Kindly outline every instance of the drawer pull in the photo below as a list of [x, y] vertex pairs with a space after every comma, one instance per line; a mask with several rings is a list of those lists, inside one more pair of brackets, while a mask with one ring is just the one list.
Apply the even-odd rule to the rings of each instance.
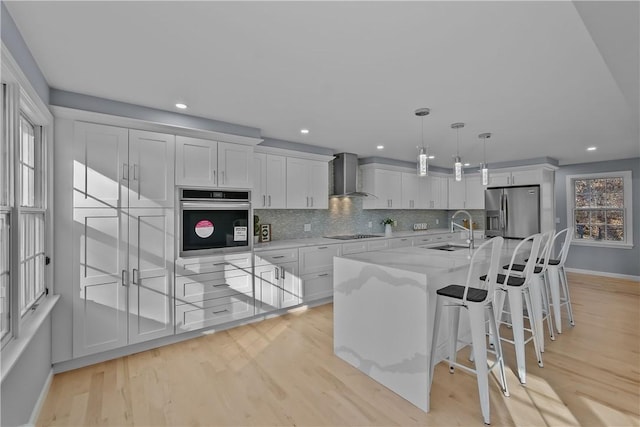
[[228, 264], [225, 262], [221, 262], [220, 263], [216, 263], [212, 264], [215, 266], [224, 265]]
[[318, 247], [318, 249], [326, 249], [329, 247], [325, 246], [321, 246], [323, 247]]
[[325, 277], [329, 275], [329, 273], [324, 273], [322, 274], [318, 274], [317, 278], [318, 277]]
[[219, 314], [224, 312], [228, 312], [228, 309], [222, 309], [224, 310], [214, 311], [213, 310], [213, 314]]
[[271, 257], [274, 259], [278, 259], [286, 257], [284, 255], [280, 255], [279, 256], [275, 256]]
[[213, 287], [229, 287], [230, 285], [226, 283], [222, 283], [222, 284], [213, 285]]

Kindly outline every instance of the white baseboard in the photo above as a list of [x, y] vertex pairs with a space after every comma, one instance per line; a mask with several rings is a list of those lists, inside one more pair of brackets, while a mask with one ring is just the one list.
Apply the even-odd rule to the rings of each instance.
[[594, 275], [614, 278], [627, 279], [640, 282], [640, 276], [620, 274], [616, 273], [605, 272], [588, 270], [583, 269], [571, 268], [566, 268], [566, 271], [574, 273]]
[[41, 410], [44, 403], [48, 394], [49, 389], [51, 385], [54, 374], [52, 369], [51, 369], [33, 409], [28, 423], [22, 427], [35, 427]]

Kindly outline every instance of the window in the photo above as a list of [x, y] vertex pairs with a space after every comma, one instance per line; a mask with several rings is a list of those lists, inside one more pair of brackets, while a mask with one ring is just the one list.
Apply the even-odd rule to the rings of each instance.
[[6, 84], [1, 84], [1, 94], [0, 107], [2, 123], [2, 133], [0, 143], [0, 343], [4, 344], [10, 337], [11, 328], [10, 321], [11, 299], [10, 273], [11, 247], [10, 243], [11, 239], [9, 226], [11, 214], [11, 206], [9, 196], [11, 165], [10, 161], [11, 155], [11, 149], [9, 133], [9, 126], [7, 102], [8, 98]]
[[573, 242], [575, 243], [617, 247], [632, 246], [632, 220], [633, 216], [631, 210], [631, 171], [567, 176], [568, 223], [573, 225], [574, 233]]

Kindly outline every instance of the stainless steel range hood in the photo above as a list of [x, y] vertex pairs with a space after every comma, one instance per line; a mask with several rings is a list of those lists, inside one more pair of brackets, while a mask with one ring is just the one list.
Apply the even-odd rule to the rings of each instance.
[[364, 192], [357, 191], [358, 158], [356, 154], [348, 153], [340, 153], [335, 155], [333, 162], [334, 174], [334, 194], [330, 197], [375, 197], [374, 195]]

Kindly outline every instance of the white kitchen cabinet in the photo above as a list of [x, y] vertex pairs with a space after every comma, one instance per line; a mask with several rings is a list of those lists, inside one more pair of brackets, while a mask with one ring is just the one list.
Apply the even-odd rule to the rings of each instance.
[[303, 287], [304, 291], [304, 301], [306, 302], [334, 296], [333, 295], [333, 273], [332, 269], [327, 271], [319, 273], [314, 273], [302, 276]]
[[254, 314], [253, 298], [247, 295], [240, 293], [236, 293], [230, 295], [218, 298], [204, 300], [188, 304], [183, 304], [176, 307], [176, 329], [179, 331], [185, 331], [196, 330], [249, 317]]
[[287, 157], [286, 162], [286, 204], [287, 208], [300, 209], [300, 208], [321, 209], [328, 209], [328, 165], [326, 162], [292, 157]]
[[367, 251], [374, 251], [388, 249], [389, 247], [389, 239], [382, 239], [378, 240], [375, 240], [367, 241]]
[[203, 187], [224, 188], [252, 188], [253, 167], [254, 165], [253, 148], [249, 146], [182, 136], [176, 136], [176, 181], [178, 185]]
[[484, 194], [485, 186], [482, 185], [482, 180], [480, 175], [465, 175], [465, 209], [484, 209]]
[[489, 170], [489, 182], [488, 186], [493, 187], [519, 186], [524, 185], [531, 185], [542, 184], [543, 180], [543, 173], [541, 168], [536, 169], [532, 169], [514, 170], [510, 171], [506, 170], [497, 170], [495, 171]]
[[465, 207], [466, 187], [464, 177], [462, 181], [456, 181], [454, 177], [448, 177], [448, 209], [464, 209]]
[[363, 209], [400, 209], [402, 197], [402, 173], [398, 171], [376, 168], [362, 168], [363, 184], [363, 191], [377, 196], [364, 199], [363, 204]]
[[449, 201], [448, 196], [448, 181], [447, 177], [439, 176], [429, 176], [427, 181], [429, 189], [428, 200], [428, 204], [427, 208], [432, 209], [447, 209]]
[[262, 153], [254, 153], [254, 183], [252, 195], [252, 204], [255, 209], [282, 209], [286, 208], [286, 157], [282, 156]]
[[139, 208], [172, 207], [174, 203], [174, 163], [175, 137], [171, 135], [82, 122], [74, 122], [74, 170], [73, 174], [74, 192], [73, 203], [75, 208], [85, 207], [96, 208], [121, 208], [134, 207]]
[[254, 277], [255, 281], [255, 305], [257, 313], [263, 313], [300, 304], [302, 297], [301, 283], [298, 265], [298, 248], [256, 252], [255, 257]]
[[352, 242], [342, 244], [342, 254], [345, 255], [360, 253], [367, 252], [367, 244], [363, 239], [358, 241]]
[[391, 249], [395, 248], [408, 247], [413, 245], [413, 242], [411, 237], [406, 237], [402, 238], [397, 238], [389, 239], [388, 247]]
[[74, 299], [74, 335], [73, 356], [78, 357], [173, 334], [173, 275], [174, 249], [173, 236], [174, 220], [173, 209], [131, 209], [125, 213], [121, 210], [108, 208], [89, 209], [80, 208], [74, 210], [74, 226], [73, 235], [76, 251], [74, 255], [78, 286]]
[[401, 190], [402, 188], [401, 205], [402, 209], [415, 209], [420, 208], [419, 195], [420, 177], [415, 174], [402, 172], [401, 177]]
[[323, 298], [328, 297], [333, 295], [333, 258], [342, 254], [342, 245], [338, 244], [334, 245], [324, 245], [304, 247], [299, 249], [299, 269], [302, 281], [303, 300], [306, 302]]

